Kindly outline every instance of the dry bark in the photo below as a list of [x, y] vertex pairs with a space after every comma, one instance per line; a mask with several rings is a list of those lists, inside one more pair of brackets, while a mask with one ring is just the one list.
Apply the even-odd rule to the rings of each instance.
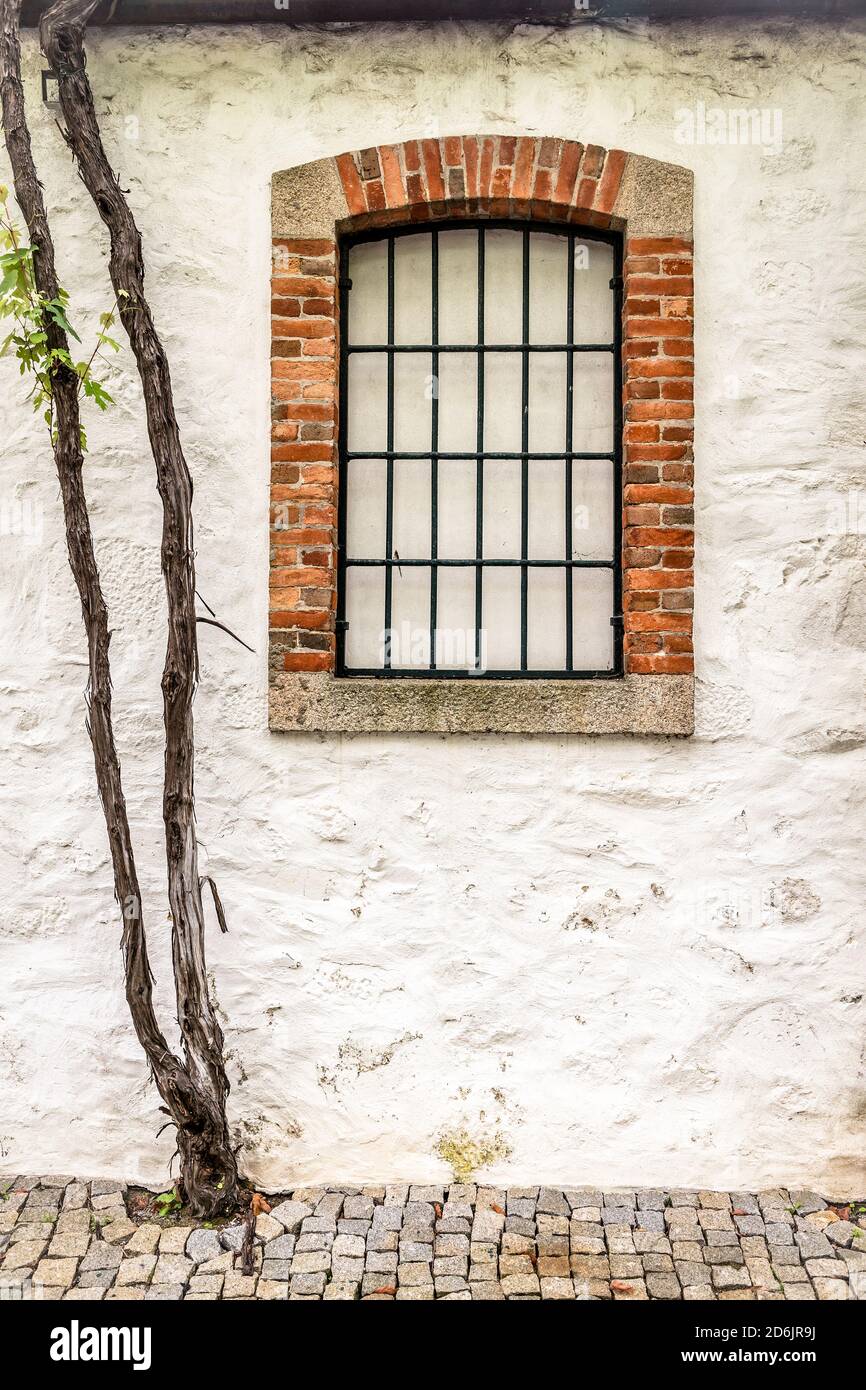
[[[154, 1013], [139, 888], [112, 725], [108, 619], [95, 558], [83, 482], [77, 377], [62, 365], [51, 374], [56, 421], [55, 460], [62, 494], [70, 562], [81, 600], [89, 650], [88, 725], [111, 850], [116, 894], [123, 910], [123, 941], [127, 997], [135, 1028], [176, 1129], [183, 1191], [196, 1215], [211, 1216], [234, 1208], [237, 1201], [237, 1170], [224, 1108], [229, 1087], [223, 1060], [223, 1036], [208, 993], [204, 948], [204, 919], [194, 826], [192, 701], [198, 676], [191, 510], [192, 485], [181, 450], [166, 361], [144, 295], [140, 235], [104, 156], [84, 67], [83, 29], [95, 3], [57, 5], [43, 20], [42, 44], [58, 70], [69, 134], [84, 179], [111, 233], [113, 282], [144, 386], [148, 424], [164, 511], [162, 562], [168, 595], [169, 637], [163, 684], [166, 737], [164, 812], [178, 1017], [184, 1048], [183, 1062], [170, 1051]], [[4, 130], [18, 199], [34, 250], [34, 275], [39, 293], [54, 299], [58, 291], [53, 246], [30, 144], [20, 75], [19, 0], [1, 0], [0, 69]], [[46, 318], [49, 347], [67, 348], [63, 330]]]
[[186, 1065], [202, 1108], [196, 1126], [177, 1129], [182, 1178], [187, 1197], [198, 1211], [233, 1207], [237, 1197], [237, 1169], [226, 1118], [226, 1100], [229, 1089], [223, 1054], [224, 1039], [208, 988], [204, 939], [205, 922], [194, 815], [194, 746], [193, 705], [198, 673], [192, 504], [193, 486], [181, 445], [167, 360], [145, 294], [141, 238], [129, 206], [104, 151], [86, 68], [83, 34], [99, 0], [60, 0], [44, 14], [39, 28], [42, 48], [57, 77], [67, 139], [82, 178], [109, 233], [111, 247], [109, 268], [122, 322], [134, 354], [144, 394], [148, 430], [163, 510], [161, 557], [168, 607], [168, 641], [162, 681], [165, 734], [165, 764], [163, 809], [177, 1011]]

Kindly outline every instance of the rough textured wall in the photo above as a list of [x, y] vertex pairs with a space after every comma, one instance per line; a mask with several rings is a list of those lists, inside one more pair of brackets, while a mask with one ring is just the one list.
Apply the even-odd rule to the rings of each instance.
[[[174, 364], [177, 402], [197, 491], [199, 591], [221, 617], [257, 647], [253, 658], [213, 628], [203, 630], [198, 812], [204, 859], [222, 889], [232, 931], [209, 945], [235, 1082], [231, 1105], [258, 1181], [430, 1179], [481, 1157], [495, 1179], [747, 1186], [794, 1178], [836, 1193], [862, 1189], [862, 834], [866, 601], [864, 187], [862, 151], [866, 29], [747, 28], [391, 31], [289, 34], [279, 31], [121, 32], [94, 38], [90, 64], [108, 143], [145, 235], [153, 306]], [[697, 265], [697, 732], [693, 740], [291, 736], [266, 732], [269, 174], [327, 153], [429, 133], [434, 112], [442, 132], [548, 132], [695, 167]], [[125, 1012], [106, 844], [83, 724], [84, 650], [49, 453], [9, 363], [2, 363], [2, 610], [0, 863], [0, 1169], [104, 1172], [159, 1182], [172, 1149]], [[138, 389], [126, 351], [112, 371], [119, 407], [92, 425], [88, 481], [98, 548], [115, 623], [117, 723], [162, 1003], [170, 1009], [160, 838], [162, 597], [157, 558], [159, 514]], [[26, 57], [36, 149], [77, 322], [91, 330], [106, 301], [105, 240], [37, 90], [40, 62], [31, 39]], [[679, 144], [675, 111], [695, 105], [782, 110], [781, 146]]]

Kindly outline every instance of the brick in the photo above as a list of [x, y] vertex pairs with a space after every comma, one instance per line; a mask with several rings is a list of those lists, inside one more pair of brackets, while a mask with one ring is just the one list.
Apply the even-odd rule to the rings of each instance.
[[668, 276], [660, 274], [658, 275], [637, 275], [629, 276], [628, 292], [636, 295], [689, 297], [693, 295], [693, 279], [689, 276]]
[[669, 485], [638, 485], [625, 488], [625, 499], [627, 503], [644, 503], [689, 505], [693, 499], [691, 489], [683, 486]]
[[553, 195], [555, 203], [567, 205], [571, 203], [575, 182], [583, 151], [583, 147], [580, 143], [570, 142], [564, 142]]
[[610, 150], [604, 160], [603, 168], [596, 192], [593, 207], [598, 211], [605, 213], [610, 213], [615, 203], [627, 158], [625, 152], [618, 150]]
[[694, 668], [693, 657], [685, 655], [635, 655], [629, 658], [629, 669], [632, 674], [690, 674]]
[[690, 359], [653, 358], [630, 358], [629, 374], [639, 377], [692, 377], [694, 368]]
[[357, 215], [366, 211], [366, 201], [360, 177], [353, 157], [349, 154], [343, 154], [336, 157], [336, 163], [346, 198], [350, 214]]
[[398, 151], [392, 146], [387, 145], [379, 147], [379, 157], [382, 174], [382, 181], [386, 205], [390, 207], [399, 207], [405, 202], [405, 192], [400, 165]]
[[648, 337], [652, 338], [673, 337], [691, 338], [692, 328], [688, 321], [680, 320], [673, 322], [663, 320], [659, 318], [644, 318], [635, 316], [627, 318], [625, 325], [626, 335], [630, 337]]
[[690, 253], [693, 249], [693, 242], [689, 239], [678, 237], [656, 237], [629, 237], [627, 241], [627, 250], [629, 255], [668, 255], [678, 253]]
[[284, 669], [288, 672], [309, 672], [329, 670], [333, 668], [333, 655], [329, 653], [305, 652], [286, 652], [283, 658]]
[[307, 257], [322, 257], [334, 253], [335, 245], [333, 240], [329, 238], [320, 238], [316, 239], [302, 238], [289, 239], [277, 238], [275, 244], [284, 245], [291, 254]]
[[441, 154], [438, 140], [426, 139], [421, 142], [428, 194], [430, 201], [440, 201], [445, 199], [445, 189], [442, 174]]

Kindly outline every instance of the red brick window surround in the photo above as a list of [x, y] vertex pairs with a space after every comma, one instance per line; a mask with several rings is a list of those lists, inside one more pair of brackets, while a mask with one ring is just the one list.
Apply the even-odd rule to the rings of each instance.
[[[269, 656], [271, 727], [276, 730], [332, 732], [600, 733], [689, 734], [693, 727], [693, 405], [694, 401], [692, 191], [690, 171], [634, 155], [552, 137], [469, 135], [411, 141], [344, 154], [283, 171], [273, 178], [272, 405]], [[620, 679], [398, 680], [334, 676], [337, 596], [339, 345], [338, 245], [341, 237], [367, 229], [484, 217], [612, 229], [623, 234], [622, 398], [623, 402], [622, 583], [624, 676]]]

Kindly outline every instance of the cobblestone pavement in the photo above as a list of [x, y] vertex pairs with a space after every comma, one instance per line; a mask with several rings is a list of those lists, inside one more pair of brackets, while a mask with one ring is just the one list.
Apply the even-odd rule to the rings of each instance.
[[449, 1300], [555, 1299], [820, 1300], [866, 1299], [866, 1234], [854, 1222], [862, 1208], [832, 1207], [812, 1192], [777, 1190], [759, 1193], [513, 1188], [507, 1190], [466, 1184], [340, 1188], [306, 1187], [272, 1199], [272, 1211], [257, 1216], [255, 1273], [246, 1277], [237, 1266], [245, 1227], [239, 1222], [216, 1228], [129, 1217], [136, 1205], [117, 1182], [19, 1176], [0, 1180], [0, 1297], [78, 1300], [352, 1299]]

